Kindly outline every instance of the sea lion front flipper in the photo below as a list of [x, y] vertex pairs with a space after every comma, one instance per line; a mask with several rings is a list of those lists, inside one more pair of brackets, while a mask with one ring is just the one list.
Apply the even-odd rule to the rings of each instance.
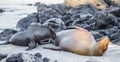
[[30, 43], [27, 45], [29, 46], [26, 50], [26, 51], [36, 48], [37, 45], [36, 44], [34, 40], [32, 39], [30, 39]]

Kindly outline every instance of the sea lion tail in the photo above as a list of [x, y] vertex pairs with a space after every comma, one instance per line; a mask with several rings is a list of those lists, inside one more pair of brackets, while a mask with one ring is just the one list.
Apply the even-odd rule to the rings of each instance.
[[7, 41], [3, 43], [0, 43], [0, 45], [6, 45], [11, 43]]
[[57, 51], [61, 51], [62, 49], [59, 47], [43, 47], [44, 49], [48, 49]]

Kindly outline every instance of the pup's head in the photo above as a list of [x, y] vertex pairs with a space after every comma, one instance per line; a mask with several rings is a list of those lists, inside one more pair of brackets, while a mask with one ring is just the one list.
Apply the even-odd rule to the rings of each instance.
[[59, 31], [63, 30], [63, 29], [67, 27], [65, 26], [64, 22], [60, 19], [56, 18], [52, 18], [48, 20], [43, 24], [43, 25], [52, 27], [56, 32]]
[[107, 49], [108, 47], [108, 45], [110, 41], [109, 37], [102, 37], [98, 43], [97, 44], [97, 51], [96, 52], [98, 56], [102, 56]]

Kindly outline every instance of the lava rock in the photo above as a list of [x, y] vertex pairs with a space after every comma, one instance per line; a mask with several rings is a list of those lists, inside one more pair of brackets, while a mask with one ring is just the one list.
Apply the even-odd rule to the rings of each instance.
[[20, 54], [15, 54], [10, 57], [9, 56], [6, 60], [6, 62], [23, 62], [22, 57], [22, 53], [18, 53]]
[[103, 12], [97, 12], [94, 16], [94, 17], [95, 18], [91, 19], [95, 21], [95, 27], [97, 28], [94, 28], [98, 30], [103, 29], [108, 29], [113, 27], [114, 26], [118, 25], [118, 19], [113, 15], [109, 13]]
[[0, 9], [0, 13], [5, 12], [5, 10], [1, 8]]
[[35, 53], [37, 54], [33, 55], [39, 58], [42, 58], [42, 55], [40, 53]]
[[38, 13], [38, 15], [40, 23], [43, 23], [47, 20], [53, 18], [61, 18], [62, 17], [60, 13], [54, 9], [53, 8], [53, 7], [46, 5], [39, 5], [37, 9]]
[[118, 7], [110, 7], [112, 8], [106, 9], [106, 12], [108, 12], [112, 14], [117, 17], [120, 17], [120, 8]]
[[105, 35], [103, 35], [96, 31], [91, 31], [92, 34], [96, 40], [97, 40], [104, 36]]
[[13, 34], [17, 33], [17, 31], [12, 29], [7, 29], [3, 30], [0, 34], [0, 40], [3, 41], [8, 41], [11, 37]]
[[112, 1], [110, 0], [104, 0], [105, 3], [109, 6], [113, 5], [112, 4]]
[[37, 13], [32, 13], [34, 14], [31, 14], [24, 18], [18, 21], [16, 27], [18, 29], [21, 31], [26, 30], [29, 25], [33, 22], [39, 22]]
[[52, 3], [51, 8], [57, 11], [58, 12], [60, 13], [58, 14], [64, 15], [66, 13], [67, 9], [65, 5], [63, 4], [53, 4]]
[[[19, 54], [14, 54], [7, 58], [6, 61], [7, 62], [43, 62], [43, 61], [40, 56], [36, 56], [32, 54], [26, 53], [17, 53]], [[43, 60], [47, 61], [49, 60], [45, 59]], [[41, 53], [36, 53], [38, 55]]]
[[49, 62], [49, 59], [45, 57], [44, 59], [43, 57], [43, 62]]
[[7, 55], [1, 54], [0, 55], [0, 60], [1, 60], [7, 57]]
[[104, 35], [105, 36], [109, 36], [118, 31], [118, 27], [113, 27], [109, 29], [98, 30], [99, 33]]
[[113, 39], [112, 43], [120, 46], [120, 38], [118, 38], [114, 40]]
[[[67, 26], [69, 25], [72, 26], [70, 25], [74, 26], [78, 24], [79, 25], [83, 24], [84, 21], [88, 21], [91, 17], [92, 18], [95, 13], [99, 11], [99, 10], [95, 8], [95, 7], [90, 4], [83, 4], [85, 5], [80, 5], [71, 9], [70, 9], [66, 15], [66, 16], [63, 17], [65, 18], [62, 18], [66, 25], [67, 24]], [[67, 20], [66, 21], [66, 19], [67, 19]], [[66, 23], [66, 22], [67, 22], [67, 23]]]
[[114, 33], [110, 35], [111, 39], [111, 40], [115, 40], [120, 38], [120, 32], [115, 32], [117, 33]]

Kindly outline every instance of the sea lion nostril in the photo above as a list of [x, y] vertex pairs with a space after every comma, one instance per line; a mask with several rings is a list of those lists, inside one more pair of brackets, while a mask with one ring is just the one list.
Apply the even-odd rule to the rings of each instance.
[[100, 4], [96, 4], [96, 6], [100, 6]]

